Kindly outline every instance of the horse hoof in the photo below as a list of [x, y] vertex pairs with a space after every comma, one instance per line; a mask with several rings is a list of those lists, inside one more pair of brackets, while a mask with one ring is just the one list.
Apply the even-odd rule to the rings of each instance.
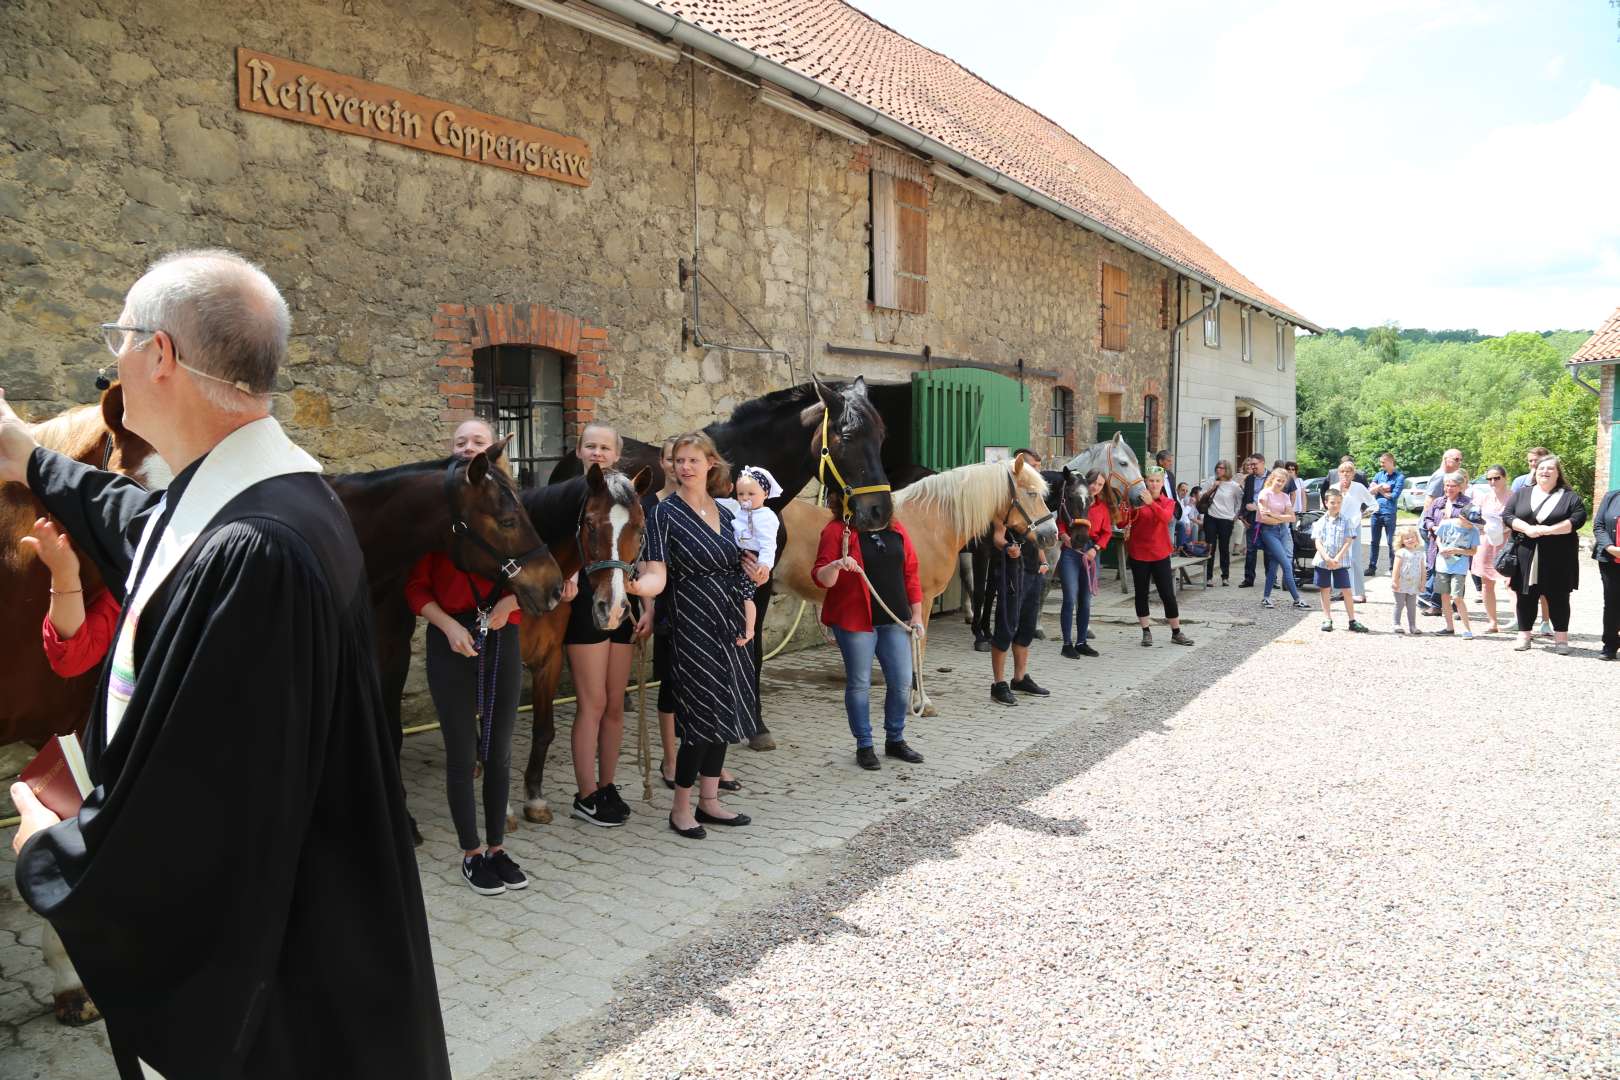
[[750, 749], [757, 751], [774, 751], [778, 746], [770, 733], [761, 733], [750, 737], [749, 742]]
[[508, 811], [505, 822], [505, 831], [510, 834], [519, 830], [519, 819]]
[[550, 824], [553, 819], [553, 815], [547, 803], [542, 800], [534, 800], [524, 804], [523, 815], [528, 822], [539, 824]]
[[102, 1015], [85, 990], [81, 988], [56, 994], [54, 1000], [54, 1011], [58, 1023], [69, 1026], [83, 1026], [102, 1020]]

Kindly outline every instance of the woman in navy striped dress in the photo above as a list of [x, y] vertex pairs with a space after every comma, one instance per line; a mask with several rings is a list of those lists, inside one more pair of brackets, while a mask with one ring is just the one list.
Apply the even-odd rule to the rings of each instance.
[[[745, 741], [758, 731], [756, 701], [748, 646], [753, 636], [755, 582], [744, 572], [741, 553], [733, 538], [729, 511], [714, 501], [729, 488], [729, 468], [705, 433], [677, 437], [672, 451], [677, 490], [657, 506], [647, 521], [645, 559], [647, 572], [664, 572], [667, 584], [656, 602], [659, 618], [666, 616], [670, 627], [676, 725], [680, 738], [670, 828], [686, 838], [701, 839], [707, 834], [704, 825], [743, 826], [751, 819], [721, 807], [718, 787], [728, 744]], [[693, 783], [700, 783], [698, 804], [692, 805]]]

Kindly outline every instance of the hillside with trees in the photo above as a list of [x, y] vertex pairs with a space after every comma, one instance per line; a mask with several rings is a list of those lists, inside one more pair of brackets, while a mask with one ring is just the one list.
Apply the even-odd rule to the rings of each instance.
[[1305, 476], [1322, 475], [1347, 452], [1370, 471], [1382, 451], [1391, 450], [1409, 475], [1435, 469], [1446, 447], [1463, 449], [1472, 475], [1491, 464], [1503, 464], [1513, 476], [1523, 470], [1523, 454], [1530, 446], [1545, 445], [1564, 459], [1572, 484], [1590, 500], [1593, 492], [1597, 397], [1574, 382], [1563, 364], [1590, 335], [1589, 331], [1518, 332], [1490, 338], [1471, 330], [1408, 330], [1385, 326], [1335, 331], [1299, 339], [1297, 346], [1298, 461]]

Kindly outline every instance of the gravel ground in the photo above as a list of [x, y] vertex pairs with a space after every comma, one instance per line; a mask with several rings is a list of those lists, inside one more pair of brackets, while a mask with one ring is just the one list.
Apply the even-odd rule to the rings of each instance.
[[[929, 799], [863, 832], [819, 873], [768, 904], [689, 936], [619, 983], [617, 1003], [484, 1073], [488, 1077], [1208, 1075], [1620, 1076], [1620, 879], [1616, 867], [1620, 670], [1595, 661], [1596, 589], [1577, 595], [1577, 657], [1510, 653], [1511, 641], [1346, 635], [1318, 633], [1319, 616], [1276, 612], [1192, 651], [1153, 686], [1119, 701], [1106, 718], [1080, 721], [985, 776]], [[1374, 579], [1368, 622], [1383, 631], [1389, 619], [1387, 579]], [[1208, 593], [1246, 613], [1254, 592]]]

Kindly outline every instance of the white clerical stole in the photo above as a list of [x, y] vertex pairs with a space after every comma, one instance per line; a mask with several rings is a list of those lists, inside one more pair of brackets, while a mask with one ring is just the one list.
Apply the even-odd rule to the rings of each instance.
[[282, 475], [322, 471], [321, 464], [289, 440], [274, 418], [265, 417], [238, 428], [211, 449], [180, 496], [167, 523], [163, 524], [164, 505], [150, 518], [137, 546], [125, 590], [125, 615], [111, 655], [107, 701], [105, 741], [110, 743], [127, 711], [138, 674], [135, 658], [135, 641], [138, 622], [147, 603], [217, 515], [233, 498], [260, 482]]

